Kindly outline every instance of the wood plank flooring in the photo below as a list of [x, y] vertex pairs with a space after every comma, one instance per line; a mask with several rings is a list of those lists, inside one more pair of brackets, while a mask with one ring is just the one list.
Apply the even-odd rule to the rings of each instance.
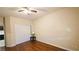
[[6, 47], [5, 50], [8, 51], [66, 51], [66, 50], [53, 46], [47, 44], [37, 41], [27, 41], [29, 42], [25, 42], [15, 46], [16, 47]]

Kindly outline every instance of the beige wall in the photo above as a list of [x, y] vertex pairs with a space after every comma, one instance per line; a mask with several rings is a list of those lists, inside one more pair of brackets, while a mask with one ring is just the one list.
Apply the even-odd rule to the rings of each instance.
[[3, 17], [0, 16], [0, 26], [3, 26]]
[[[15, 46], [16, 45], [15, 34], [15, 24], [19, 24], [22, 25], [20, 24], [25, 25], [30, 25], [31, 23], [31, 21], [26, 19], [15, 17], [13, 17], [9, 16], [11, 17], [6, 17], [6, 22], [5, 20], [6, 26], [6, 45], [9, 47]], [[17, 30], [19, 30], [18, 28]]]
[[47, 43], [53, 45], [66, 49], [73, 50], [79, 50], [79, 25], [78, 27], [79, 23], [78, 25], [79, 21], [79, 8], [64, 8], [64, 9], [56, 11], [57, 12], [52, 12], [52, 13], [43, 17], [39, 19], [37, 19], [34, 21], [33, 22], [33, 28], [34, 26], [33, 30], [35, 31], [37, 38], [37, 40]]
[[10, 21], [10, 17], [5, 17], [5, 34], [6, 42], [6, 46], [7, 46], [11, 45], [12, 47], [12, 41], [14, 40], [11, 40], [11, 28]]

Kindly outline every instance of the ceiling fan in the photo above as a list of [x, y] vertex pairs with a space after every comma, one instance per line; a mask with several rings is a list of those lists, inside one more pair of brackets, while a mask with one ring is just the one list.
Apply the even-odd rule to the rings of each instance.
[[27, 10], [28, 12], [37, 13], [37, 10], [33, 9], [29, 7], [22, 7], [22, 9], [18, 10], [18, 12], [22, 12]]

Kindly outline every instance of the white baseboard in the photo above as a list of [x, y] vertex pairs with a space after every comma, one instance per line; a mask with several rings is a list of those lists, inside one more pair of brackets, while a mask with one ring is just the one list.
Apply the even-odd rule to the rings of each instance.
[[10, 45], [11, 44], [6, 44], [6, 47], [13, 47], [17, 45], [28, 41], [24, 41], [24, 42], [12, 44]]
[[13, 47], [17, 45], [15, 44], [11, 44], [13, 45], [6, 45], [6, 47]]
[[5, 40], [0, 40], [0, 47], [4, 47], [5, 45]]
[[55, 46], [62, 49], [70, 51], [75, 51], [67, 48], [62, 47], [58, 45], [52, 44], [41, 40], [37, 40], [39, 41], [50, 45]]

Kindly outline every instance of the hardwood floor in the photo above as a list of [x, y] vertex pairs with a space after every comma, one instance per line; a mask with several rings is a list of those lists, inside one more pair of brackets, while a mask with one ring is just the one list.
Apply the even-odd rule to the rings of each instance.
[[5, 50], [8, 51], [66, 51], [66, 50], [53, 46], [37, 41], [32, 41], [34, 42], [30, 41], [27, 41], [29, 42], [25, 42], [15, 46], [16, 47], [6, 47]]

